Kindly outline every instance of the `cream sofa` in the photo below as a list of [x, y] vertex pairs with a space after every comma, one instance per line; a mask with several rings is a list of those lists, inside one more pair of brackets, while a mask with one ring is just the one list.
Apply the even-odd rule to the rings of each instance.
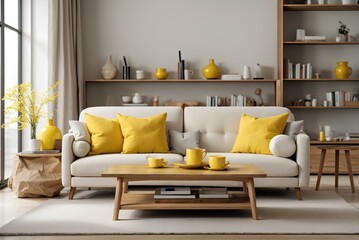
[[[225, 155], [230, 164], [238, 164], [243, 163], [256, 165], [268, 174], [266, 179], [255, 179], [255, 187], [267, 187], [296, 188], [298, 199], [300, 199], [300, 187], [306, 187], [309, 183], [310, 146], [308, 135], [301, 133], [296, 136], [296, 143], [297, 149], [292, 159], [270, 155], [239, 153], [229, 153], [235, 141], [238, 131], [240, 118], [243, 113], [257, 117], [263, 117], [281, 114], [286, 112], [290, 113], [289, 109], [282, 107], [188, 107], [184, 109], [177, 107], [93, 107], [82, 110], [79, 120], [85, 122], [84, 112], [107, 118], [115, 118], [117, 113], [137, 117], [147, 117], [167, 112], [167, 128], [182, 132], [200, 130], [200, 147], [207, 149], [207, 156], [217, 154]], [[173, 153], [159, 154], [105, 154], [76, 158], [72, 150], [72, 145], [74, 138], [73, 133], [68, 133], [63, 136], [62, 161], [62, 182], [65, 187], [71, 187], [70, 198], [72, 198], [77, 188], [84, 187], [115, 187], [116, 179], [101, 177], [101, 173], [111, 166], [118, 164], [146, 164], [146, 156], [155, 155], [165, 157], [169, 164], [181, 161], [185, 158], [181, 155]], [[178, 182], [156, 182], [136, 182], [132, 184], [171, 185], [208, 185], [236, 187], [238, 182], [202, 182], [198, 181]], [[294, 121], [293, 114], [289, 114], [288, 121]]]

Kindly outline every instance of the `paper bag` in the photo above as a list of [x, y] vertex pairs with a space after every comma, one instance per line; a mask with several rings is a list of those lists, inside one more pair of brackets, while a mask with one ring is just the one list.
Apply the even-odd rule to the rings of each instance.
[[13, 160], [13, 171], [8, 183], [9, 188], [19, 197], [38, 197], [42, 196], [47, 197], [52, 197], [58, 195], [63, 188], [61, 180], [61, 163], [59, 159], [55, 157], [20, 157], [16, 156]]

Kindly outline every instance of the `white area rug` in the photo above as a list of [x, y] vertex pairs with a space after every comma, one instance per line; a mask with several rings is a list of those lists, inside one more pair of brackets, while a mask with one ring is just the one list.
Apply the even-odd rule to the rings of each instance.
[[76, 200], [60, 199], [52, 199], [9, 223], [0, 229], [0, 235], [16, 235], [89, 234], [359, 234], [359, 210], [347, 203], [334, 192], [326, 191], [303, 191], [303, 201], [296, 200], [294, 191], [276, 190], [272, 192], [267, 190], [257, 192], [258, 213], [260, 220], [256, 221], [251, 218], [250, 210], [226, 211], [165, 211], [161, 210], [155, 211], [145, 210], [147, 211], [120, 210], [120, 221], [112, 221], [114, 192], [106, 191], [91, 191], [81, 192], [75, 196]]

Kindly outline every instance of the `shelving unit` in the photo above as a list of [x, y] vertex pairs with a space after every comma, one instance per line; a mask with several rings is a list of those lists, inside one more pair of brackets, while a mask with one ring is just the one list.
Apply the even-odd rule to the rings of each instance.
[[[295, 4], [284, 4], [282, 0], [278, 0], [278, 75], [281, 97], [278, 104], [289, 107], [297, 119], [303, 119], [305, 122], [305, 130], [313, 140], [318, 137], [318, 133], [319, 125], [332, 125], [336, 131], [336, 136], [343, 136], [345, 132], [359, 132], [359, 128], [357, 124], [359, 113], [357, 106], [327, 107], [322, 107], [322, 100], [325, 100], [325, 92], [338, 90], [351, 91], [359, 94], [359, 74], [358, 70], [359, 54], [359, 38], [351, 42], [334, 42], [337, 35], [338, 20], [346, 23], [351, 30], [350, 35], [358, 35], [359, 29], [357, 22], [359, 22], [359, 4], [350, 5], [332, 4], [317, 5]], [[289, 58], [295, 63], [312, 63], [313, 68], [313, 77], [309, 79], [289, 79], [284, 76], [284, 58]], [[334, 69], [337, 61], [345, 61], [349, 58], [349, 64], [353, 69], [353, 73], [349, 79], [340, 80], [335, 78], [334, 73]], [[304, 94], [310, 94], [318, 99], [319, 106], [315, 107], [297, 106], [290, 106], [292, 101], [300, 98], [304, 98]], [[326, 41], [295, 41], [296, 29], [305, 29], [308, 35], [323, 35], [327, 37]], [[311, 172], [316, 173], [318, 168], [320, 153], [316, 147], [318, 141], [311, 141]], [[334, 173], [334, 156], [328, 155], [329, 166], [325, 170], [326, 173]], [[353, 162], [359, 159], [359, 155], [353, 151]], [[322, 76], [318, 79], [314, 77], [315, 72], [319, 72]], [[359, 172], [359, 165], [353, 166], [354, 172]]]
[[[243, 85], [249, 87], [254, 91], [254, 89], [263, 86], [267, 86], [273, 89], [274, 94], [273, 99], [273, 104], [275, 104], [275, 100], [277, 97], [277, 86], [280, 81], [272, 79], [240, 80], [222, 80], [218, 79], [214, 80], [194, 79], [189, 80], [171, 79], [162, 80], [150, 79], [138, 80], [132, 79], [128, 80], [118, 79], [109, 80], [99, 79], [94, 79], [92, 80], [86, 80], [84, 84], [84, 93], [88, 93], [90, 88], [95, 87], [97, 91], [107, 85], [106, 92], [117, 87], [118, 89], [117, 94], [122, 95], [131, 95], [131, 92], [137, 91], [146, 94], [147, 89], [149, 93], [149, 87], [158, 90], [160, 99], [165, 98], [165, 99], [170, 97], [165, 95], [171, 95], [171, 101], [181, 101], [188, 100], [186, 101], [200, 100], [205, 104], [205, 95], [216, 95], [217, 91], [219, 96], [226, 97], [230, 96], [232, 94], [246, 94], [247, 90], [242, 92]], [[85, 94], [84, 101], [85, 106], [93, 106], [89, 102], [90, 98], [89, 96]], [[180, 95], [178, 89], [182, 89], [184, 93]], [[185, 99], [182, 95], [186, 94], [190, 95]], [[177, 92], [174, 94], [168, 94], [173, 91]], [[158, 94], [152, 93], [152, 96]]]

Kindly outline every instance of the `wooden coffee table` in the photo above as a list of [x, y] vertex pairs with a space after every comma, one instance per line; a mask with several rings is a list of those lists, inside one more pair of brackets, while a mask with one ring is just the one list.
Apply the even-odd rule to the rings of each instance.
[[[113, 217], [113, 220], [118, 220], [120, 209], [165, 210], [176, 209], [180, 210], [199, 209], [251, 209], [253, 219], [256, 220], [258, 219], [257, 213], [254, 178], [265, 178], [267, 174], [253, 165], [233, 165], [231, 164], [227, 170], [221, 171], [214, 171], [202, 169], [185, 169], [174, 166], [170, 166], [162, 168], [150, 168], [146, 166], [138, 165], [115, 165], [106, 170], [102, 175], [104, 177], [117, 177]], [[146, 181], [148, 180], [163, 180], [167, 181], [174, 180], [178, 181], [189, 180], [218, 181], [238, 181], [242, 182], [244, 191], [231, 194], [231, 199], [227, 202], [216, 201], [212, 200], [207, 202], [203, 199], [197, 199], [200, 201], [180, 202], [156, 202], [154, 198], [154, 192], [138, 193], [127, 192], [127, 184], [131, 181]]]

